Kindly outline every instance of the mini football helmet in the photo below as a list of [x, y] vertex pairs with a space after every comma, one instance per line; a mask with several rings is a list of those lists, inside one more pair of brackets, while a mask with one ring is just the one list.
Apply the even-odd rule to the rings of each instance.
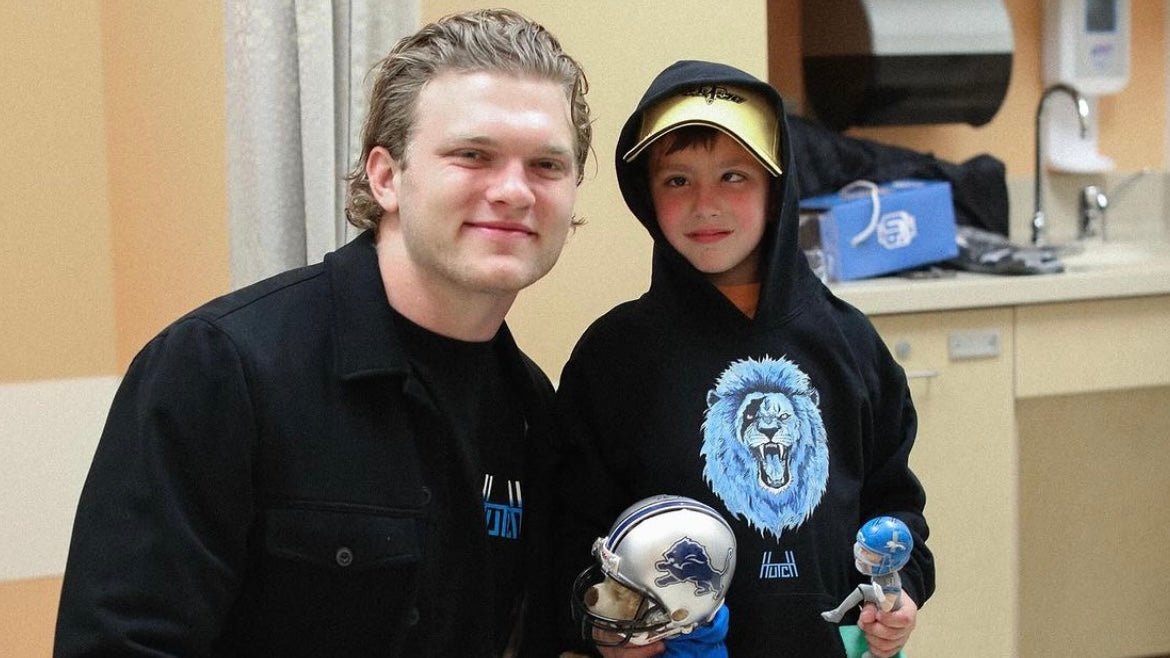
[[[724, 601], [734, 573], [736, 556], [736, 539], [728, 523], [711, 507], [690, 498], [672, 495], [659, 495], [640, 500], [621, 513], [606, 536], [596, 539], [592, 549], [597, 562], [582, 572], [575, 581], [572, 600], [575, 616], [580, 620], [582, 636], [599, 644], [617, 645], [627, 643], [642, 645], [692, 631], [696, 626], [712, 620]], [[607, 613], [599, 598], [610, 602], [629, 597], [613, 594], [615, 583], [631, 590], [635, 599], [624, 614]], [[593, 637], [593, 629], [608, 631], [616, 638], [612, 642], [598, 641]]]
[[899, 570], [908, 562], [913, 545], [911, 533], [905, 523], [895, 517], [881, 516], [868, 520], [857, 533], [854, 551], [856, 567], [861, 573], [871, 576], [882, 576]]

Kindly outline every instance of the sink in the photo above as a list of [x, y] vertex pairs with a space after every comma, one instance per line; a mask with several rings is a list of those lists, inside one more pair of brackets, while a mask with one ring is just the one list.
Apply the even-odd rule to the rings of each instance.
[[1166, 249], [1164, 245], [1158, 242], [1145, 243], [1116, 241], [1108, 242], [1077, 243], [1066, 250], [1060, 250], [1060, 259], [1063, 263], [1067, 272], [1086, 272], [1135, 266], [1151, 259]]

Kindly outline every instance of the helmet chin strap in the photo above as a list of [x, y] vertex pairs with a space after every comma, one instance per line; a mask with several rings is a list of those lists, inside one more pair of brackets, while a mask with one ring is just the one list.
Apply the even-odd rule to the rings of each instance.
[[696, 627], [698, 623], [693, 623], [685, 627], [675, 627], [653, 635], [648, 632], [640, 633], [636, 634], [630, 638], [629, 643], [640, 646], [649, 644], [663, 639], [667, 639], [682, 634], [687, 634], [693, 631]]
[[[678, 626], [676, 622], [664, 620], [665, 625], [660, 632], [646, 631], [634, 634], [629, 638], [629, 643], [641, 646], [680, 635], [690, 633], [701, 624], [706, 623], [714, 619], [718, 611], [718, 607], [708, 618], [696, 621], [684, 626]], [[685, 618], [687, 614], [683, 611], [681, 618]], [[657, 614], [662, 614], [666, 611], [658, 610]]]

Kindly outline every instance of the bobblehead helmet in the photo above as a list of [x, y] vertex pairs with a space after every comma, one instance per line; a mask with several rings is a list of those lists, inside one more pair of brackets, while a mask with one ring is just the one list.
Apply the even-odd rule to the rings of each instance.
[[868, 520], [857, 533], [854, 549], [856, 567], [861, 573], [871, 576], [883, 576], [899, 570], [908, 562], [913, 545], [913, 539], [907, 526], [898, 518], [887, 516], [881, 516]]
[[[705, 504], [683, 496], [659, 495], [640, 500], [621, 513], [606, 536], [594, 541], [593, 553], [598, 561], [579, 575], [574, 586], [572, 601], [575, 615], [580, 620], [582, 636], [604, 645], [633, 644], [642, 645], [691, 631], [697, 626], [713, 619], [725, 599], [735, 568], [736, 539], [731, 528], [719, 513]], [[595, 628], [615, 634], [613, 641], [596, 641], [592, 633]]]

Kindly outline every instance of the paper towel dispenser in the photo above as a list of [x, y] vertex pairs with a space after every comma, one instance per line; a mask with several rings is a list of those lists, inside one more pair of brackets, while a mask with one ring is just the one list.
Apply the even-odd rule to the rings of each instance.
[[1002, 0], [802, 0], [801, 35], [806, 101], [813, 115], [831, 129], [840, 130], [852, 126], [964, 123], [979, 126], [991, 120], [1002, 104], [1011, 76], [1013, 41], [1010, 18]]

